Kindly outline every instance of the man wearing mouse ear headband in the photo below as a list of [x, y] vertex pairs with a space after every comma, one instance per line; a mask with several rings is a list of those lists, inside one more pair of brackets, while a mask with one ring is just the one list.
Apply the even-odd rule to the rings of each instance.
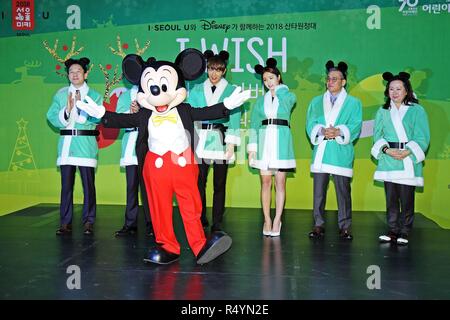
[[[240, 145], [240, 122], [241, 114], [240, 109], [235, 109], [225, 118], [204, 121], [196, 123], [197, 130], [199, 137], [199, 141], [196, 149], [196, 153], [199, 159], [199, 176], [198, 185], [203, 204], [201, 219], [204, 227], [208, 226], [209, 224], [206, 214], [206, 188], [208, 172], [212, 164], [214, 170], [213, 183], [214, 189], [212, 209], [212, 222], [211, 231], [220, 231], [225, 209], [226, 185], [228, 170], [228, 163], [235, 161], [234, 148]], [[229, 55], [228, 51], [222, 51], [215, 55], [212, 50], [208, 50], [203, 53], [207, 61], [207, 70], [208, 78], [202, 83], [197, 85], [189, 92], [188, 103], [195, 107], [200, 107], [204, 108], [223, 101], [227, 97], [233, 93], [235, 86], [228, 83], [225, 77]]]
[[345, 87], [347, 82], [347, 73], [348, 67], [345, 62], [340, 62], [336, 65], [331, 60], [326, 63], [326, 84], [327, 90], [323, 95], [313, 98], [308, 108], [306, 123], [306, 130], [313, 148], [311, 168], [314, 180], [314, 194], [313, 205], [314, 227], [308, 236], [312, 239], [322, 238], [324, 234], [324, 213], [327, 191], [330, 175], [333, 176], [338, 204], [338, 223], [341, 240], [353, 240], [351, 232], [352, 214], [351, 189], [350, 184], [353, 173], [354, 147], [353, 143], [359, 136], [362, 124], [362, 106], [360, 100], [347, 94]]
[[424, 185], [422, 169], [425, 158], [425, 153], [428, 148], [430, 140], [430, 133], [427, 115], [424, 108], [418, 103], [409, 80], [410, 75], [404, 71], [394, 76], [390, 71], [383, 73], [383, 79], [387, 81], [385, 93], [386, 103], [377, 111], [374, 127], [374, 142], [371, 152], [374, 158], [379, 161], [373, 179], [384, 182], [386, 198], [387, 218], [388, 228], [387, 232], [379, 237], [380, 243], [389, 242], [404, 246], [409, 242], [408, 237], [413, 225], [414, 217], [414, 205], [415, 187]]
[[96, 127], [99, 120], [88, 116], [85, 112], [76, 107], [77, 101], [82, 101], [89, 97], [99, 105], [103, 104], [101, 94], [89, 88], [86, 82], [90, 60], [86, 58], [74, 59], [70, 58], [64, 62], [71, 86], [62, 89], [55, 95], [47, 114], [48, 121], [56, 128], [60, 129], [60, 137], [58, 145], [58, 153], [57, 164], [60, 168], [61, 178], [60, 228], [56, 231], [57, 235], [71, 234], [72, 228], [73, 206], [73, 190], [76, 170], [78, 166], [83, 186], [84, 198], [82, 220], [84, 227], [84, 234], [89, 235], [93, 233], [93, 227], [95, 220], [96, 212], [95, 170], [97, 163], [98, 148], [96, 137], [99, 133]]

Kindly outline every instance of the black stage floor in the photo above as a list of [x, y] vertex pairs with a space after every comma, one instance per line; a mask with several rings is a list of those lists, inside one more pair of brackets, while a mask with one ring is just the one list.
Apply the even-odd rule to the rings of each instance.
[[[99, 205], [94, 236], [83, 236], [81, 224], [81, 206], [76, 205], [73, 235], [61, 237], [54, 235], [59, 219], [58, 206], [42, 204], [0, 217], [0, 299], [122, 299], [137, 300], [146, 299], [181, 300], [293, 300], [328, 299], [450, 299], [450, 231], [442, 228], [418, 213], [408, 247], [378, 244], [377, 236], [385, 230], [385, 214], [380, 212], [353, 212], [354, 242], [343, 242], [338, 239], [336, 212], [327, 212], [326, 236], [324, 240], [313, 242], [307, 236], [312, 224], [311, 212], [304, 210], [285, 210], [280, 238], [269, 238], [262, 235], [262, 215], [260, 209], [228, 208], [223, 227], [233, 239], [232, 249], [208, 265], [198, 266], [187, 244], [182, 224], [176, 207], [174, 221], [176, 233], [182, 246], [181, 259], [172, 265], [164, 266], [143, 263], [143, 259], [152, 242], [144, 233], [144, 227], [139, 230], [138, 235], [125, 238], [114, 238], [113, 233], [122, 226], [124, 206]], [[73, 272], [66, 273], [71, 264], [80, 267], [80, 289], [68, 289], [67, 282], [74, 284]], [[377, 274], [381, 288], [369, 289], [367, 283], [377, 286]], [[142, 216], [139, 225], [144, 225]]]

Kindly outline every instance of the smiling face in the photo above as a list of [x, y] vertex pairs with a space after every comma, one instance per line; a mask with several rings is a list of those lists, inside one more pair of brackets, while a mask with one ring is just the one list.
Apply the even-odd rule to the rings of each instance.
[[77, 64], [72, 64], [69, 69], [68, 72], [68, 77], [70, 82], [77, 88], [81, 87], [87, 77], [87, 73], [84, 72], [84, 70], [81, 65]]
[[141, 87], [143, 92], [139, 92], [137, 95], [137, 100], [140, 105], [159, 114], [165, 114], [185, 100], [187, 94], [186, 89], [182, 87], [177, 89], [178, 81], [179, 80], [177, 71], [171, 65], [163, 65], [158, 68], [148, 67], [143, 71], [140, 82]]
[[281, 76], [270, 72], [264, 72], [263, 75], [263, 80], [264, 84], [268, 90], [273, 91], [278, 84], [279, 86], [280, 82]]
[[401, 80], [393, 80], [389, 85], [389, 97], [398, 107], [403, 102], [407, 94], [407, 92], [403, 83]]
[[218, 66], [208, 66], [207, 70], [208, 76], [209, 79], [212, 85], [217, 85], [223, 77], [226, 71], [227, 70], [223, 68]]

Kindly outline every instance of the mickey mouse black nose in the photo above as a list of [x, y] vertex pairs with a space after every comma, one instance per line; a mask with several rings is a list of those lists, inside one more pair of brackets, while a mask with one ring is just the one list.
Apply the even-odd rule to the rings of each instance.
[[159, 86], [155, 85], [151, 85], [153, 86], [150, 86], [150, 90], [152, 94], [152, 95], [157, 96], [160, 94], [160, 90]]

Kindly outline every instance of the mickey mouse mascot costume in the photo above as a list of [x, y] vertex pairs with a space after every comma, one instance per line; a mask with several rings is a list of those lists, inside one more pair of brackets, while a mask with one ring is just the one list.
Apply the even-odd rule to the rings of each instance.
[[123, 128], [138, 127], [139, 132], [136, 144], [136, 151], [144, 179], [150, 207], [151, 217], [154, 228], [157, 246], [151, 249], [144, 261], [160, 264], [168, 264], [178, 260], [180, 253], [180, 246], [175, 236], [172, 220], [172, 198], [175, 193], [184, 225], [188, 242], [197, 259], [198, 265], [210, 262], [230, 248], [232, 239], [222, 231], [213, 233], [207, 240], [202, 227], [201, 218], [202, 204], [197, 185], [198, 167], [194, 153], [196, 134], [194, 128], [194, 121], [208, 120], [226, 117], [231, 110], [243, 104], [250, 96], [250, 91], [242, 91], [237, 87], [233, 93], [221, 103], [205, 108], [193, 108], [184, 102], [187, 95], [185, 80], [194, 80], [204, 73], [206, 64], [203, 54], [195, 49], [186, 49], [179, 54], [174, 63], [167, 61], [159, 61], [152, 57], [145, 61], [138, 55], [132, 54], [125, 56], [122, 65], [123, 73], [127, 80], [139, 86], [137, 100], [142, 108], [137, 114], [120, 114], [108, 112], [87, 96], [85, 101], [76, 102], [78, 107], [94, 117], [100, 118], [105, 127]]

